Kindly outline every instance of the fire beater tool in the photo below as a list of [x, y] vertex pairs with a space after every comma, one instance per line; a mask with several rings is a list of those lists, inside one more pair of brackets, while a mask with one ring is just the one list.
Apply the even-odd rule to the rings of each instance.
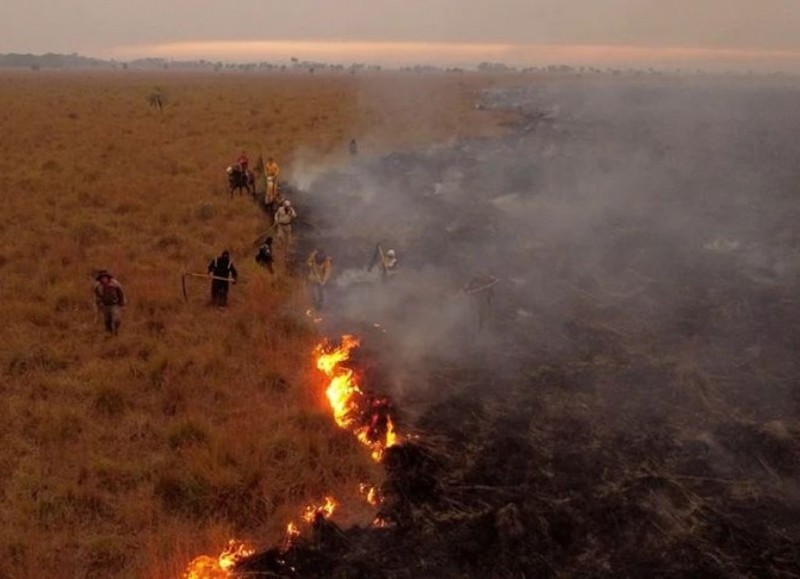
[[276, 225], [274, 224], [256, 238], [253, 242], [253, 247], [257, 247], [263, 243], [269, 235], [275, 232]]
[[464, 286], [463, 290], [465, 294], [470, 295], [476, 294], [482, 292], [491, 288], [499, 282], [499, 279], [490, 275], [481, 275], [474, 278]]
[[187, 277], [201, 278], [204, 279], [217, 280], [235, 283], [235, 279], [229, 278], [207, 274], [197, 273], [184, 273], [181, 279], [182, 289], [182, 293], [185, 301], [188, 301], [188, 297], [186, 287], [186, 281]]

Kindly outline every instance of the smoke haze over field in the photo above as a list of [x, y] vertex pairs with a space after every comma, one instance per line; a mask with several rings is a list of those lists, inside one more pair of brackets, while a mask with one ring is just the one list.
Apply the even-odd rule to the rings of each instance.
[[174, 0], [166, 4], [150, 0], [134, 3], [87, 0], [53, 3], [38, 1], [8, 0], [0, 6], [0, 52], [81, 52], [89, 55], [128, 58], [146, 56], [266, 60], [294, 56], [313, 59], [397, 62], [401, 59], [445, 63], [494, 57], [517, 64], [561, 63], [599, 65], [738, 67], [799, 70], [800, 48], [796, 33], [800, 26], [800, 7], [792, 0], [771, 0], [756, 3], [744, 0], [660, 1], [596, 0], [589, 2], [545, 0], [510, 0], [488, 3], [478, 0], [424, 0], [322, 3], [310, 0], [291, 2], [245, 0], [223, 3]]
[[[351, 331], [363, 337], [363, 355], [353, 363], [367, 388], [393, 395], [401, 432], [418, 431], [411, 443], [429, 451], [443, 471], [440, 530], [424, 537], [446, 536], [445, 547], [414, 545], [407, 550], [425, 561], [450, 552], [453, 558], [425, 576], [633, 576], [779, 576], [798, 565], [800, 533], [796, 476], [800, 463], [800, 366], [796, 354], [800, 341], [800, 236], [797, 232], [800, 122], [792, 112], [800, 95], [798, 83], [709, 79], [601, 80], [541, 79], [519, 89], [485, 91], [482, 106], [517, 110], [522, 122], [509, 136], [457, 142], [423, 151], [360, 158], [346, 169], [318, 176], [308, 191], [309, 230], [302, 237], [333, 254], [337, 277], [320, 327], [328, 336]], [[453, 524], [452, 499], [488, 490], [476, 500], [479, 520], [493, 505], [498, 515], [465, 541], [466, 522]], [[364, 272], [376, 242], [397, 250], [402, 268], [395, 278], [384, 283]], [[520, 525], [510, 541], [488, 539], [503, 528], [496, 517], [518, 508]], [[495, 276], [493, 301], [462, 290], [476, 276]], [[403, 498], [406, 489], [390, 477], [424, 478], [394, 467], [386, 486]], [[476, 557], [468, 573], [462, 560], [473, 544]], [[435, 496], [421, 499], [421, 511], [438, 504]], [[488, 572], [474, 571], [489, 557]], [[429, 524], [435, 515], [416, 514]]]
[[[795, 303], [785, 298], [797, 289], [800, 266], [795, 183], [800, 182], [800, 149], [794, 143], [800, 124], [791, 113], [799, 88], [791, 85], [709, 84], [671, 86], [666, 83], [605, 86], [562, 84], [485, 94], [488, 105], [520, 110], [527, 125], [506, 139], [469, 141], [416, 154], [394, 154], [382, 159], [363, 158], [347, 170], [318, 178], [309, 188], [319, 222], [314, 235], [335, 258], [339, 276], [332, 309], [359, 327], [387, 346], [386, 363], [405, 369], [421, 367], [428, 359], [449, 360], [514, 375], [527, 365], [586, 355], [591, 366], [600, 355], [627, 367], [640, 364], [643, 357], [661, 357], [726, 376], [725, 387], [753, 387], [730, 366], [746, 351], [751, 369], [769, 367], [771, 376], [752, 397], [779, 414], [788, 395], [785, 379], [796, 370], [791, 348], [798, 335], [785, 322], [798, 314]], [[364, 272], [376, 243], [397, 249], [403, 269], [399, 279], [383, 286]], [[460, 291], [476, 274], [498, 277], [491, 318], [482, 330], [478, 328], [479, 299]]]

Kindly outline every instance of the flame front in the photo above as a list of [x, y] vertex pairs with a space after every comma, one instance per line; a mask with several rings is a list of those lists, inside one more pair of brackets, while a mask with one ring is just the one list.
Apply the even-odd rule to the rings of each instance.
[[352, 432], [360, 442], [371, 449], [371, 456], [377, 463], [382, 460], [385, 449], [400, 443], [388, 411], [389, 405], [386, 399], [369, 397], [361, 390], [355, 372], [341, 363], [348, 361], [353, 349], [359, 346], [359, 340], [355, 336], [344, 335], [339, 348], [330, 348], [327, 343], [320, 344], [315, 351], [317, 368], [330, 379], [325, 392], [333, 413], [334, 418], [338, 426]]
[[[302, 521], [308, 525], [312, 525], [316, 522], [317, 518], [330, 519], [339, 503], [333, 497], [327, 496], [323, 505], [309, 505], [305, 507], [302, 516]], [[301, 534], [299, 527], [292, 521], [287, 525], [286, 532], [281, 547], [281, 551], [286, 551], [290, 548], [295, 545]]]
[[[390, 415], [391, 406], [386, 398], [369, 396], [360, 389], [355, 371], [341, 364], [350, 359], [351, 351], [359, 345], [359, 339], [345, 334], [338, 348], [331, 348], [324, 342], [315, 349], [316, 367], [330, 379], [325, 393], [338, 426], [353, 433], [359, 441], [370, 449], [372, 458], [378, 462], [382, 461], [385, 449], [401, 443]], [[243, 543], [232, 540], [218, 557], [202, 556], [196, 558], [189, 564], [182, 579], [230, 579], [233, 575], [233, 569], [240, 560], [253, 554], [254, 550]], [[333, 497], [327, 496], [323, 505], [309, 505], [303, 510], [301, 523], [312, 526], [319, 518], [326, 519], [331, 517], [338, 505]], [[281, 546], [281, 551], [287, 551], [296, 544], [302, 534], [296, 522], [289, 522]], [[381, 499], [376, 488], [362, 483], [360, 490], [369, 504], [374, 506], [380, 504]], [[377, 527], [387, 526], [387, 522], [377, 517], [372, 524]]]
[[243, 542], [234, 540], [230, 540], [227, 546], [218, 557], [202, 556], [198, 557], [191, 561], [183, 575], [183, 579], [226, 579], [231, 577], [231, 572], [238, 561], [255, 553], [254, 549]]
[[338, 504], [332, 497], [329, 496], [325, 498], [325, 503], [320, 506], [311, 505], [306, 507], [303, 514], [303, 520], [308, 523], [312, 523], [319, 517], [326, 519], [330, 518]]

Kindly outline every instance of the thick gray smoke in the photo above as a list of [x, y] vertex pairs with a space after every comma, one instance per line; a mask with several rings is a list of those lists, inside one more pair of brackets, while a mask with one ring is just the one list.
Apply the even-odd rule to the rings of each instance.
[[[615, 84], [568, 82], [484, 94], [485, 106], [519, 110], [525, 120], [506, 138], [473, 140], [420, 152], [377, 158], [359, 156], [347, 169], [321, 175], [308, 189], [314, 227], [312, 239], [334, 257], [337, 274], [328, 305], [339, 330], [360, 332], [382, 352], [400, 392], [420, 387], [414, 380], [421, 366], [453, 363], [518, 377], [546, 362], [569, 359], [598, 368], [604, 364], [626, 369], [668, 367], [673, 378], [681, 368], [719, 377], [729, 387], [747, 389], [757, 375], [760, 393], [751, 397], [772, 409], [780, 409], [789, 395], [785, 380], [798, 373], [792, 352], [798, 344], [796, 296], [800, 271], [797, 192], [800, 181], [800, 118], [794, 112], [800, 90], [788, 81], [655, 79]], [[397, 250], [401, 273], [383, 284], [377, 271], [365, 272], [377, 244]], [[462, 288], [478, 275], [498, 278], [488, 310], [485, 294], [467, 295]]]

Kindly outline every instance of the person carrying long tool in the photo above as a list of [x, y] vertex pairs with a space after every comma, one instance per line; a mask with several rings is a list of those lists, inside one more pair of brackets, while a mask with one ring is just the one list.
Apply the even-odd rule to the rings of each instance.
[[381, 277], [384, 282], [392, 278], [397, 272], [398, 264], [398, 260], [394, 249], [383, 250], [382, 246], [378, 243], [367, 271], [371, 271], [376, 265], [380, 265], [381, 271]]
[[238, 278], [238, 273], [230, 257], [229, 251], [225, 250], [217, 257], [210, 262], [208, 266], [208, 272], [209, 276], [214, 276], [211, 280], [211, 304], [219, 308], [223, 308], [227, 306], [227, 299], [229, 287], [229, 280], [235, 284]]

